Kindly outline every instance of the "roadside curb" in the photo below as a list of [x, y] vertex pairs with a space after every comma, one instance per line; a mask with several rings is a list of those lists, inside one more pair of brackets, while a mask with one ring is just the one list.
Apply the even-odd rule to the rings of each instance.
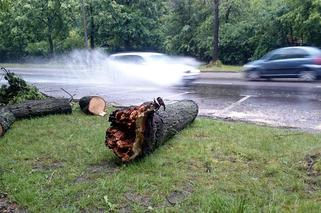
[[201, 71], [201, 73], [242, 73], [242, 71]]
[[239, 80], [243, 79], [243, 77], [242, 73], [238, 72], [239, 73], [231, 72], [201, 72], [200, 75], [200, 79], [213, 79], [230, 80]]

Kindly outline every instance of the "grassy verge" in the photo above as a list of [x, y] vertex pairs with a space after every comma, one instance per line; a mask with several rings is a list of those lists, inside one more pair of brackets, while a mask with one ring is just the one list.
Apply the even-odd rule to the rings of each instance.
[[16, 63], [0, 63], [0, 67], [11, 68], [61, 68], [64, 66], [57, 64], [32, 64]]
[[307, 174], [305, 157], [312, 150], [316, 154], [321, 146], [321, 135], [236, 123], [228, 123], [206, 119], [199, 119], [151, 155], [139, 161], [126, 165], [119, 164], [114, 155], [104, 144], [105, 131], [108, 126], [107, 118], [87, 116], [76, 110], [72, 115], [59, 115], [15, 122], [12, 129], [0, 140], [0, 191], [6, 192], [11, 199], [30, 212], [72, 212], [125, 211], [143, 212], [147, 211], [164, 212], [317, 212], [321, 209], [320, 192], [321, 184], [319, 154], [311, 155], [315, 162]]
[[200, 67], [200, 70], [204, 72], [206, 71], [208, 72], [212, 71], [213, 72], [224, 72], [228, 71], [235, 72], [240, 72], [242, 68], [242, 66], [225, 65], [218, 66], [214, 65], [204, 65]]

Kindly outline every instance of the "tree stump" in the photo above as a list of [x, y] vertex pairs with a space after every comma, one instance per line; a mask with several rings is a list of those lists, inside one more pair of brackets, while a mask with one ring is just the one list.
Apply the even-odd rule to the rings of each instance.
[[[106, 139], [105, 143], [123, 162], [127, 162], [148, 154], [152, 152], [167, 141], [178, 132], [183, 129], [195, 119], [198, 113], [198, 106], [194, 101], [188, 100], [177, 101], [169, 103], [167, 103], [165, 112], [165, 105], [159, 97], [157, 102], [151, 102], [143, 103], [142, 105], [130, 107], [115, 111], [110, 115], [109, 120], [111, 123], [111, 127], [106, 130]], [[160, 110], [160, 105], [164, 105], [164, 110]]]
[[3, 136], [10, 127], [15, 120], [15, 118], [14, 114], [7, 109], [8, 108], [3, 107], [1, 108], [0, 109], [0, 136]]
[[104, 99], [98, 96], [84, 96], [86, 97], [82, 97], [79, 101], [79, 105], [82, 111], [87, 114], [98, 115], [103, 116], [107, 113], [105, 113], [106, 103]]

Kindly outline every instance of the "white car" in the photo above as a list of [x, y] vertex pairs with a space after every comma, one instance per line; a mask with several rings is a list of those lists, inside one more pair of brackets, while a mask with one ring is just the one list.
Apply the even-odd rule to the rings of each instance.
[[194, 59], [185, 57], [174, 57], [159, 53], [149, 52], [129, 52], [125, 53], [120, 53], [109, 55], [110, 62], [114, 64], [114, 67], [125, 76], [132, 81], [137, 80], [137, 81], [142, 80], [151, 83], [164, 86], [177, 85], [188, 85], [199, 78], [200, 70], [196, 68], [200, 63]]

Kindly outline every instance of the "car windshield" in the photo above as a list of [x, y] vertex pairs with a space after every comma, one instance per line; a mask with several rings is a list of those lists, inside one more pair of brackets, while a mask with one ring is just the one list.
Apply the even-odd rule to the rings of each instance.
[[260, 59], [265, 60], [266, 60], [270, 58], [271, 56], [275, 51], [276, 50], [272, 51], [271, 51], [266, 54]]
[[174, 59], [174, 58], [164, 54], [152, 54], [145, 58], [149, 61], [148, 62], [160, 64], [177, 64], [178, 62], [179, 61]]
[[170, 57], [166, 56], [168, 55], [160, 54], [154, 54], [149, 56], [148, 55], [149, 60], [159, 62], [170, 60]]
[[136, 55], [121, 55], [117, 56], [114, 56], [113, 59], [120, 62], [129, 63], [140, 64], [144, 63], [144, 59], [140, 56]]

